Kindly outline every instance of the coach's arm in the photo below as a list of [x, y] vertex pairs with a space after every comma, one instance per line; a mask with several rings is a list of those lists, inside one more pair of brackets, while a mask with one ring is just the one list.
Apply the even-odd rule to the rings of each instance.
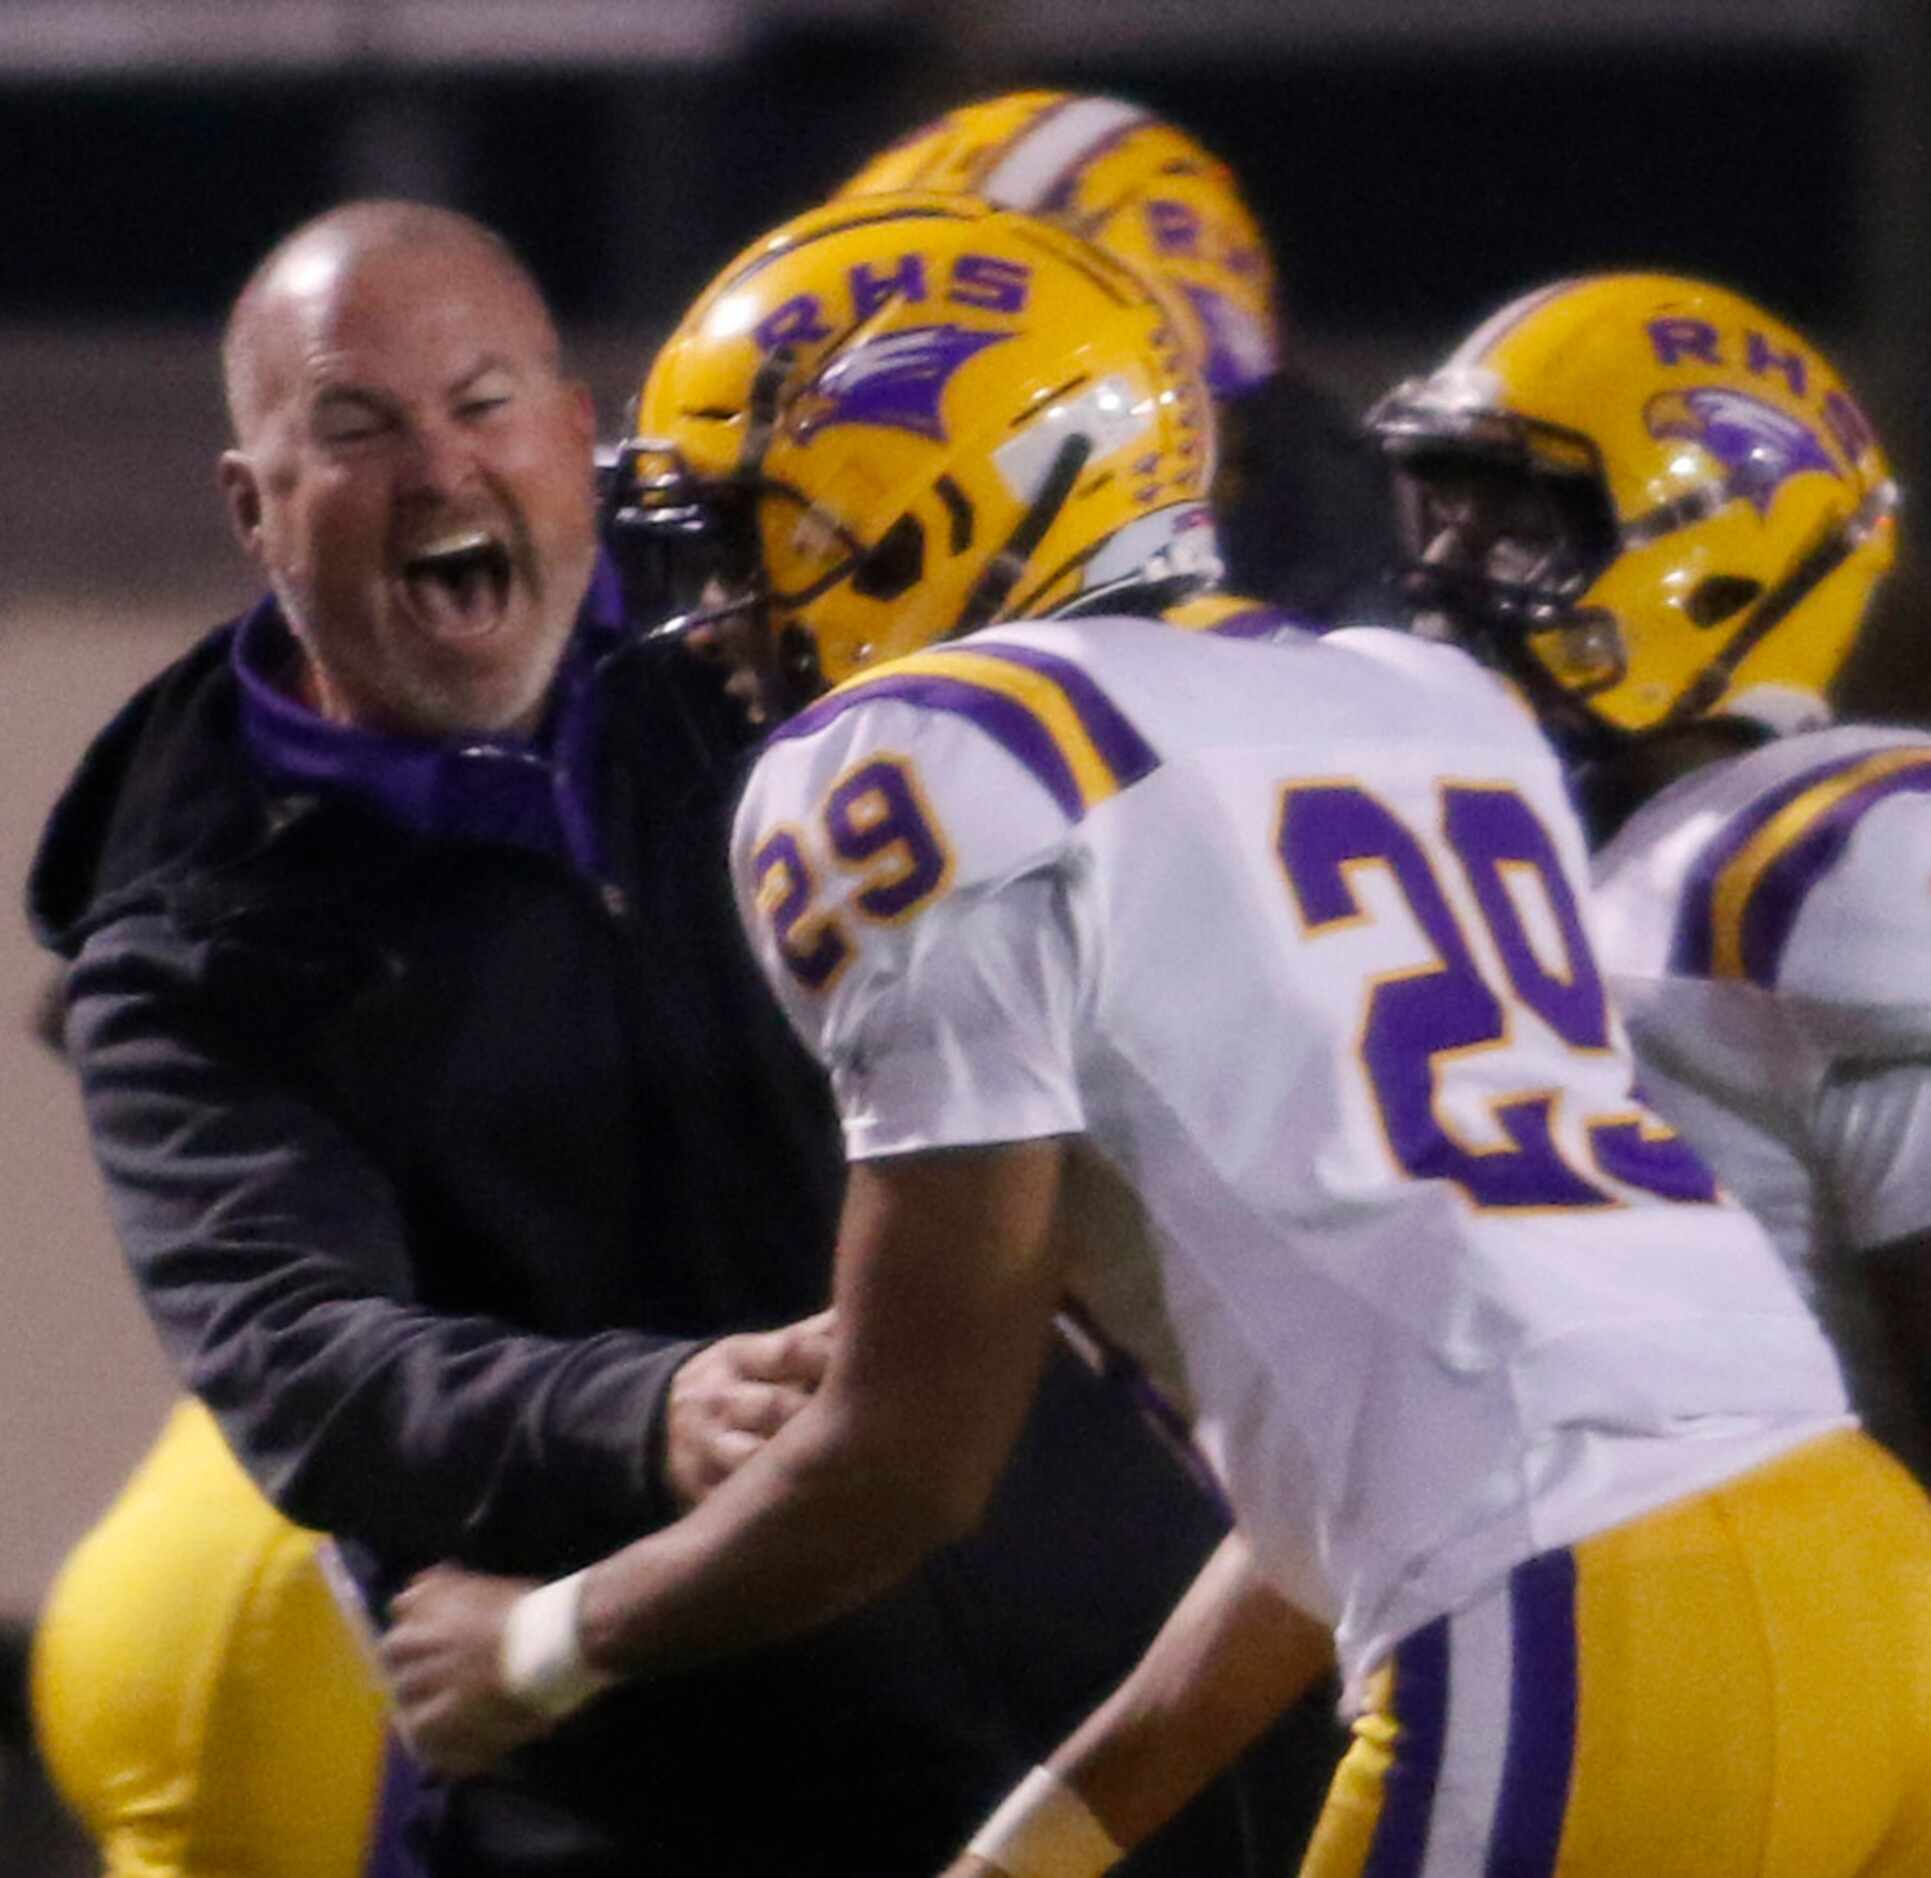
[[561, 1620], [520, 1639], [509, 1690], [500, 1664], [502, 1629], [524, 1586], [449, 1570], [427, 1574], [399, 1598], [384, 1653], [407, 1735], [425, 1759], [449, 1772], [472, 1772], [543, 1728], [606, 1678], [669, 1672], [811, 1628], [875, 1596], [978, 1521], [1025, 1415], [1045, 1359], [1066, 1262], [1052, 1229], [1064, 1149], [1051, 1140], [887, 1158], [854, 1166], [840, 1229], [835, 1295], [837, 1328], [825, 1384], [785, 1429], [690, 1516], [610, 1557], [575, 1580]]

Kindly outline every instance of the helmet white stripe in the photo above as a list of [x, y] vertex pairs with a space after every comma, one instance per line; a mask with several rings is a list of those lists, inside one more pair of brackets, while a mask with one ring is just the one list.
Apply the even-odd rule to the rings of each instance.
[[1037, 209], [1050, 195], [1054, 187], [1122, 128], [1151, 120], [1150, 114], [1137, 105], [1110, 98], [1081, 98], [1046, 114], [1015, 141], [985, 178], [979, 193], [997, 205], [1029, 212]]
[[1108, 458], [1153, 429], [1157, 409], [1151, 397], [1139, 395], [1128, 378], [1116, 372], [1072, 399], [1053, 403], [1026, 428], [992, 451], [993, 459], [1010, 493], [1020, 502], [1030, 501], [1039, 489], [1067, 436], [1084, 435], [1089, 439], [1091, 462]]
[[1545, 304], [1581, 283], [1575, 278], [1564, 278], [1523, 295], [1508, 303], [1481, 323], [1455, 350], [1447, 362], [1450, 366], [1481, 360], [1488, 350]]

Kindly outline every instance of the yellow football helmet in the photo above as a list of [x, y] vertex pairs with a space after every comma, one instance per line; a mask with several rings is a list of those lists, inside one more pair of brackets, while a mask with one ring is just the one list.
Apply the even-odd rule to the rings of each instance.
[[1370, 413], [1369, 424], [1398, 469], [1416, 601], [1512, 668], [1573, 728], [1631, 734], [1716, 713], [1756, 718], [1778, 730], [1827, 717], [1824, 694], [1846, 659], [1874, 585], [1894, 560], [1897, 490], [1871, 427], [1837, 373], [1805, 339], [1743, 297], [1714, 285], [1660, 275], [1620, 274], [1563, 281], [1511, 303], [1484, 323], [1434, 373], [1396, 388]]
[[787, 223], [735, 259], [697, 301], [652, 364], [613, 477], [613, 532], [686, 541], [705, 557], [706, 606], [670, 630], [761, 612], [785, 663], [781, 710], [861, 669], [1000, 619], [1100, 608], [1136, 587], [1164, 600], [1212, 581], [1219, 569], [1205, 498], [1214, 468], [1210, 401], [1159, 300], [1132, 271], [1061, 229], [963, 197], [902, 195], [833, 202]]
[[1224, 401], [1271, 374], [1279, 364], [1280, 297], [1266, 241], [1229, 168], [1185, 132], [1136, 105], [1117, 99], [1042, 90], [1014, 92], [955, 110], [878, 155], [840, 189], [839, 198], [903, 190], [964, 193], [1057, 222], [1137, 268], [1173, 297], [1182, 331], [1199, 356], [1212, 394]]

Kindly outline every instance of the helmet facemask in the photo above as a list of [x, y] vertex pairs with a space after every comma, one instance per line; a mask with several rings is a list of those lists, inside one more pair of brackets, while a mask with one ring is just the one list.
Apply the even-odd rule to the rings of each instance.
[[1397, 509], [1404, 558], [1400, 581], [1419, 635], [1455, 642], [1532, 689], [1558, 725], [1586, 736], [1586, 699], [1620, 681], [1628, 668], [1622, 635], [1613, 615], [1581, 603], [1619, 548], [1618, 533], [1594, 448], [1586, 438], [1501, 412], [1469, 413], [1449, 431], [1436, 419], [1409, 428], [1391, 401], [1372, 420], [1395, 466]]
[[[707, 477], [692, 468], [674, 443], [635, 437], [621, 446], [606, 494], [605, 535], [620, 566], [631, 617], [655, 620], [647, 638], [682, 643], [703, 658], [720, 662], [731, 672], [727, 686], [754, 724], [783, 718], [823, 690], [815, 646], [807, 632], [781, 624], [786, 602], [813, 597], [774, 593], [761, 549], [761, 509], [770, 504], [801, 517], [807, 504], [799, 493], [761, 478], [754, 469]], [[845, 542], [822, 585], [844, 578], [863, 555], [862, 543]]]

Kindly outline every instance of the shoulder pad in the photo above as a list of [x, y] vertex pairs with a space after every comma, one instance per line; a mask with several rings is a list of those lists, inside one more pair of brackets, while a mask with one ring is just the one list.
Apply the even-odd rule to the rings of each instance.
[[1686, 881], [1671, 965], [1688, 975], [1741, 980], [1766, 988], [1849, 1002], [1921, 1002], [1931, 973], [1931, 744], [1901, 744], [1832, 757], [1772, 786], [1728, 820], [1695, 862]]
[[[968, 643], [924, 650], [852, 679], [793, 719], [776, 734], [772, 743], [821, 740], [841, 719], [863, 716], [862, 742], [893, 735], [903, 742], [944, 743], [948, 756], [964, 761], [970, 744], [944, 735], [947, 725], [967, 724], [977, 738], [997, 747], [1053, 801], [1067, 821], [1078, 821], [1095, 806], [1157, 768], [1159, 756], [1084, 665], [1055, 652], [982, 634]], [[887, 703], [901, 707], [888, 714], [867, 708]]]
[[1156, 751], [1080, 663], [1036, 646], [982, 636], [969, 643], [923, 651], [848, 682], [782, 727], [761, 756], [739, 813], [732, 854], [741, 913], [774, 982], [791, 995], [825, 993], [863, 954], [869, 972], [891, 971], [890, 957], [933, 907], [985, 891], [1049, 862], [1088, 813], [1159, 766]]

